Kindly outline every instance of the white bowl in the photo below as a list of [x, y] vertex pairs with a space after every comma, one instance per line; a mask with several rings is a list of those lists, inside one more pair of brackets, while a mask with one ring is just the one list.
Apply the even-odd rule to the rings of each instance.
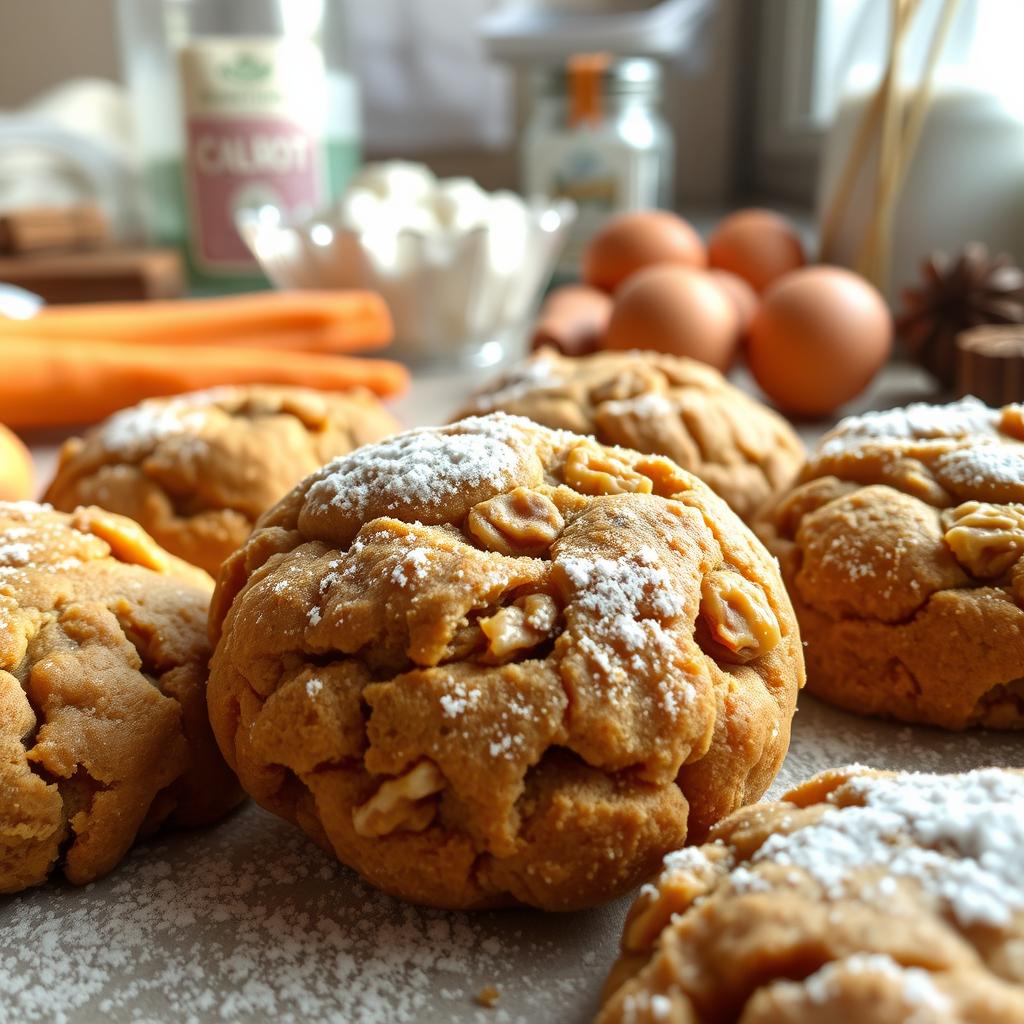
[[576, 215], [575, 203], [567, 201], [531, 201], [516, 215], [495, 218], [488, 224], [457, 233], [424, 232], [413, 228], [358, 230], [342, 222], [340, 213], [289, 225], [274, 207], [239, 212], [237, 228], [270, 281], [279, 288], [364, 288], [380, 293], [389, 307], [396, 329], [392, 354], [414, 364], [466, 362], [486, 366], [525, 348], [526, 332]]

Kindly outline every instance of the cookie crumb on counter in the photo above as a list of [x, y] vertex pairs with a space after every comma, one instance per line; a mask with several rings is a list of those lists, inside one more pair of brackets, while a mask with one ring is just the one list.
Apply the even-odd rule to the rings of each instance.
[[500, 998], [500, 991], [495, 985], [486, 985], [476, 995], [475, 1000], [479, 1005], [488, 1008], [492, 1008], [496, 1006]]

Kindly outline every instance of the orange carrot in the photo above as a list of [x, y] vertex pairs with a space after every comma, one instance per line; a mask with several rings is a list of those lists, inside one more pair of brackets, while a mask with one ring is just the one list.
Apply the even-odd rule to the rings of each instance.
[[13, 501], [29, 499], [34, 496], [35, 490], [32, 459], [28, 450], [20, 439], [0, 423], [0, 501]]
[[87, 341], [27, 339], [0, 335], [0, 411], [6, 423], [15, 428], [77, 425], [98, 421], [116, 410], [149, 397], [230, 384], [260, 383], [307, 386], [328, 391], [362, 385], [385, 397], [402, 392], [408, 384], [408, 372], [400, 364], [385, 360], [296, 352], [279, 355], [262, 350], [225, 346], [192, 347], [187, 350], [171, 345], [127, 345]]
[[238, 345], [263, 348], [304, 349], [310, 351], [354, 352], [386, 346], [392, 338], [391, 320], [385, 303], [378, 294], [366, 291], [271, 291], [232, 296], [176, 300], [81, 304], [46, 307], [31, 320], [0, 322], [0, 335], [42, 339], [65, 338], [77, 341], [92, 339], [109, 343], [149, 343], [165, 345]]

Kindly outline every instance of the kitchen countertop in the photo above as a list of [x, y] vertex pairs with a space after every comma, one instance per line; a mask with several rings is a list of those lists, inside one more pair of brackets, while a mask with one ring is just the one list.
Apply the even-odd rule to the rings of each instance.
[[[80, 890], [59, 882], [0, 901], [0, 1022], [51, 1021], [333, 1021], [342, 1024], [461, 1022], [586, 1022], [594, 1016], [604, 976], [614, 958], [628, 898], [587, 912], [549, 915], [524, 909], [463, 915], [412, 907], [372, 891], [287, 824], [249, 803], [215, 828], [165, 835], [138, 847], [112, 875]], [[1024, 739], [1015, 735], [977, 732], [962, 735], [859, 718], [831, 708], [804, 693], [796, 716], [790, 752], [770, 796], [819, 770], [856, 761], [878, 767], [949, 771], [991, 764], [1024, 767]], [[466, 372], [419, 377], [411, 393], [395, 405], [408, 424], [443, 421], [486, 373]], [[929, 397], [923, 374], [896, 366], [884, 373], [855, 409], [884, 407]], [[31, 439], [41, 481], [51, 473], [59, 437], [40, 434]], [[486, 1010], [473, 997], [489, 984], [501, 991], [497, 1006]], [[810, 443], [829, 423], [799, 424], [801, 435]]]

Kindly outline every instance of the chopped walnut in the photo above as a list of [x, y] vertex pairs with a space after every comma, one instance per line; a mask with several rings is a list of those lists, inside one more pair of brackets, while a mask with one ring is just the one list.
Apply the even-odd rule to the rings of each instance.
[[702, 582], [701, 615], [713, 638], [723, 650], [727, 659], [744, 663], [769, 653], [781, 640], [780, 624], [761, 587], [732, 570], [717, 570], [706, 576]]
[[436, 802], [425, 800], [443, 789], [446, 784], [443, 774], [433, 762], [424, 759], [402, 775], [384, 782], [371, 798], [353, 811], [353, 824], [356, 832], [363, 837], [380, 837], [400, 830], [414, 832], [421, 831], [428, 827], [436, 813]]
[[1018, 440], [1024, 441], [1024, 404], [1016, 403], [1003, 407], [999, 423], [999, 430], [1003, 433]]
[[76, 509], [71, 522], [75, 528], [102, 539], [109, 545], [112, 556], [119, 561], [142, 566], [160, 572], [167, 572], [171, 564], [170, 558], [146, 532], [143, 528], [133, 521], [122, 516], [112, 514], [95, 507], [84, 507]]
[[635, 464], [635, 469], [651, 480], [655, 495], [670, 497], [694, 489], [694, 479], [692, 475], [679, 467], [670, 459], [664, 456], [646, 456]]
[[599, 450], [588, 444], [581, 444], [572, 449], [567, 456], [564, 471], [565, 482], [580, 493], [591, 495], [606, 495], [628, 493], [652, 493], [653, 487], [652, 480], [605, 450]]
[[551, 596], [543, 594], [534, 594], [517, 600], [511, 605], [500, 610], [488, 618], [480, 620], [480, 627], [489, 642], [485, 660], [493, 663], [502, 663], [520, 651], [534, 648], [549, 638], [558, 618], [558, 607]]
[[988, 579], [1000, 577], [1019, 561], [1024, 550], [1024, 506], [1017, 504], [1000, 505], [975, 501], [970, 501], [959, 506], [952, 512], [951, 525], [945, 534], [945, 540], [959, 563], [973, 576]]
[[476, 994], [476, 1002], [481, 1006], [487, 1008], [492, 1008], [496, 1006], [500, 998], [500, 990], [494, 985], [486, 985]]
[[596, 406], [611, 401], [626, 400], [640, 396], [664, 393], [666, 387], [663, 375], [659, 373], [652, 367], [648, 368], [639, 363], [636, 367], [610, 377], [591, 389], [589, 393], [589, 402]]
[[558, 538], [564, 526], [563, 517], [552, 500], [545, 495], [527, 488], [520, 487], [478, 504], [469, 513], [467, 521], [469, 532], [487, 549], [507, 555], [540, 555]]

